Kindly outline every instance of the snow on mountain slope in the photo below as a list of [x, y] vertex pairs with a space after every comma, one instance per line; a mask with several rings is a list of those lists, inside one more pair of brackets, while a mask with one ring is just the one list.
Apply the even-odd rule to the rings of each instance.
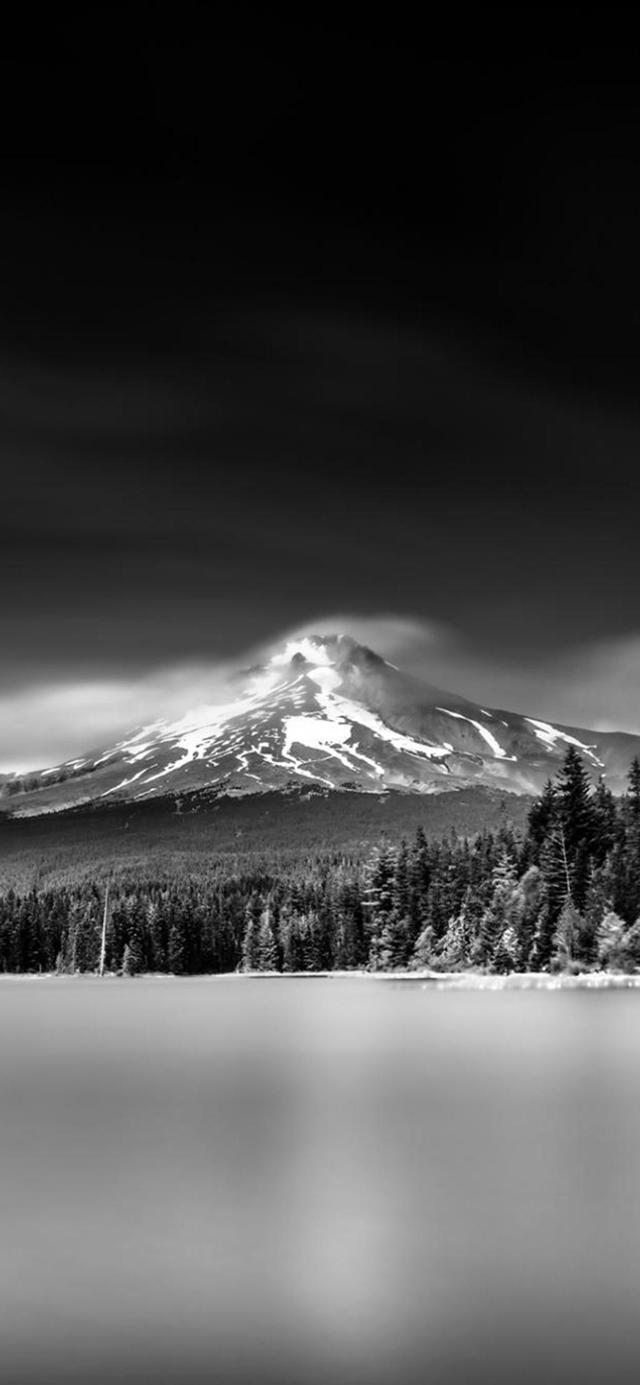
[[600, 768], [604, 768], [603, 763], [596, 754], [594, 745], [587, 745], [565, 731], [533, 718], [528, 717], [524, 719], [534, 728], [534, 734], [550, 749], [554, 749], [558, 741], [562, 742], [567, 745], [573, 745], [582, 750], [589, 759]]
[[26, 782], [9, 778], [3, 787], [3, 809], [20, 814], [50, 811], [92, 801], [137, 800], [166, 793], [181, 794], [203, 787], [226, 796], [288, 790], [306, 785], [377, 793], [391, 789], [430, 794], [477, 784], [534, 793], [557, 768], [569, 743], [579, 748], [594, 773], [606, 770], [613, 788], [620, 788], [630, 760], [640, 747], [640, 737], [598, 736], [507, 712], [483, 708], [463, 698], [415, 680], [345, 635], [312, 636], [287, 642], [262, 666], [247, 670], [232, 681], [226, 703], [200, 706], [174, 721], [161, 719], [138, 728], [113, 746], [27, 777]]

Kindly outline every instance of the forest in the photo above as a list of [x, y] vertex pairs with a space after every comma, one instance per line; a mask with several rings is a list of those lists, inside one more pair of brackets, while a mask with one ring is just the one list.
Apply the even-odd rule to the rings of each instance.
[[100, 879], [6, 891], [0, 898], [0, 971], [7, 973], [95, 973], [101, 966], [111, 974], [167, 973], [180, 975], [234, 972], [404, 971], [563, 972], [640, 970], [640, 761], [630, 767], [626, 794], [616, 799], [601, 779], [594, 787], [578, 751], [570, 745], [558, 774], [532, 804], [524, 831], [507, 824], [463, 838], [453, 832], [441, 840], [429, 839], [421, 826], [410, 841], [383, 838], [365, 860], [335, 850], [294, 855], [286, 862], [246, 854], [236, 870], [225, 860], [208, 859], [206, 870]]

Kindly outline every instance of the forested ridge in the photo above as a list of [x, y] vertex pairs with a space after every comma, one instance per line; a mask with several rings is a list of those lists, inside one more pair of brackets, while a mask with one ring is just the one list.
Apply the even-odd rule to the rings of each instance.
[[[187, 974], [256, 971], [392, 970], [567, 971], [640, 969], [640, 761], [632, 762], [626, 795], [616, 799], [602, 780], [594, 787], [577, 749], [569, 747], [561, 771], [533, 804], [524, 833], [507, 824], [467, 839], [429, 840], [421, 826], [410, 841], [384, 839], [364, 862], [348, 852], [308, 853], [286, 861], [245, 854], [239, 867], [213, 858], [197, 873], [130, 875], [110, 881], [106, 913], [105, 970], [133, 975], [145, 972]], [[105, 878], [4, 893], [0, 898], [0, 970], [6, 972], [95, 972], [99, 967], [107, 882]]]

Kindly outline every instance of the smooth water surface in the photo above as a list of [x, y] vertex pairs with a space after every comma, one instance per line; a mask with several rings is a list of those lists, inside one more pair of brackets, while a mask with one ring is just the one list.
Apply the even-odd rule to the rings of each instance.
[[635, 1378], [640, 1335], [640, 996], [622, 993], [444, 993], [372, 982], [231, 979], [1, 979], [0, 984], [0, 1359], [3, 1379], [14, 1381], [222, 1381], [535, 1380]]

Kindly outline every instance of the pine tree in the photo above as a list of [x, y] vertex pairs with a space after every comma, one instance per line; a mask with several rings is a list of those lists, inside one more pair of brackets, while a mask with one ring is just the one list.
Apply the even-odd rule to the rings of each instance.
[[517, 969], [518, 939], [515, 927], [511, 924], [507, 924], [495, 947], [493, 957], [493, 971], [499, 974], [508, 974]]
[[624, 864], [622, 868], [620, 860], [611, 863], [614, 872], [617, 864], [618, 873], [622, 878], [616, 891], [616, 905], [630, 922], [637, 919], [640, 912], [640, 760], [636, 757], [633, 762], [628, 777], [629, 786], [626, 807], [627, 829], [624, 847]]
[[95, 970], [98, 964], [100, 941], [96, 918], [90, 902], [86, 903], [79, 896], [69, 913], [69, 931], [68, 944], [70, 952], [68, 967], [73, 973]]
[[640, 968], [640, 918], [622, 934], [615, 949], [615, 953], [621, 967], [625, 972], [636, 973]]
[[[128, 955], [129, 975], [137, 975], [145, 970], [145, 960], [140, 935], [137, 930], [131, 934], [127, 945], [125, 951]], [[123, 959], [123, 968], [124, 966], [124, 957]]]
[[430, 850], [423, 828], [418, 827], [414, 845], [409, 858], [409, 904], [410, 936], [413, 943], [426, 924], [427, 903], [431, 874]]
[[392, 887], [392, 905], [394, 912], [398, 918], [403, 920], [408, 930], [408, 925], [410, 905], [409, 855], [406, 840], [402, 838], [395, 862]]
[[278, 957], [277, 948], [272, 926], [270, 906], [268, 904], [263, 911], [260, 920], [258, 930], [258, 947], [259, 963], [258, 970], [263, 971], [278, 971]]
[[640, 913], [640, 819], [633, 818], [627, 836], [622, 889], [618, 888], [615, 893], [616, 898], [626, 919], [630, 921], [636, 919]]
[[556, 787], [552, 781], [547, 781], [542, 793], [534, 803], [528, 815], [528, 840], [532, 843], [534, 859], [538, 860], [540, 851], [556, 825], [558, 808]]
[[558, 778], [556, 793], [556, 801], [559, 814], [565, 826], [565, 833], [569, 849], [572, 850], [578, 842], [589, 837], [594, 827], [594, 806], [592, 796], [592, 783], [583, 761], [576, 747], [569, 745]]
[[603, 967], [616, 967], [618, 950], [623, 939], [624, 931], [623, 921], [614, 911], [609, 911], [602, 920], [597, 930], [596, 940], [598, 964]]
[[166, 956], [168, 969], [172, 975], [182, 975], [188, 972], [187, 959], [187, 942], [184, 918], [181, 913], [175, 912], [169, 928]]
[[415, 942], [411, 958], [411, 967], [416, 970], [429, 969], [433, 966], [436, 948], [436, 939], [432, 928], [428, 923]]
[[282, 969], [285, 974], [301, 970], [299, 952], [299, 935], [297, 927], [297, 919], [293, 916], [288, 906], [281, 911], [279, 927], [282, 952]]
[[398, 915], [394, 908], [377, 937], [375, 947], [372, 951], [372, 958], [375, 962], [375, 969], [387, 971], [404, 967], [408, 962], [410, 944], [407, 919]]
[[129, 974], [138, 974], [146, 970], [147, 962], [145, 943], [145, 932], [144, 909], [140, 898], [136, 897], [132, 909], [129, 924], [129, 931], [128, 942], [131, 970]]
[[596, 835], [595, 840], [592, 844], [592, 852], [598, 865], [602, 864], [608, 852], [614, 847], [619, 831], [618, 818], [615, 797], [601, 776], [592, 799], [596, 822]]
[[555, 923], [566, 900], [573, 902], [572, 879], [564, 829], [561, 825], [554, 828], [542, 846], [540, 853], [540, 868], [545, 886], [549, 916]]
[[508, 926], [512, 925], [514, 911], [517, 906], [517, 879], [514, 863], [507, 850], [503, 849], [500, 858], [491, 875], [492, 891], [490, 903], [483, 913], [472, 950], [470, 959], [474, 965], [486, 967], [491, 965], [497, 944]]
[[521, 878], [518, 885], [514, 902], [513, 920], [516, 933], [515, 965], [518, 970], [525, 970], [531, 959], [536, 930], [547, 902], [546, 888], [540, 868], [536, 865], [530, 865]]
[[569, 745], [558, 779], [556, 802], [570, 879], [569, 896], [579, 910], [584, 906], [588, 881], [589, 858], [596, 846], [598, 827], [596, 808], [593, 801], [591, 780], [577, 749]]
[[445, 971], [456, 971], [460, 969], [468, 962], [468, 944], [466, 928], [466, 922], [463, 912], [455, 917], [451, 918], [445, 934], [439, 948], [437, 962], [439, 968]]
[[128, 943], [124, 947], [122, 966], [122, 976], [131, 976], [136, 974], [137, 969], [135, 965], [135, 959], [133, 958], [131, 949]]
[[300, 951], [301, 969], [305, 971], [313, 971], [315, 968], [315, 961], [313, 931], [313, 915], [302, 914], [298, 921], [299, 947]]
[[587, 965], [593, 964], [597, 957], [597, 947], [598, 931], [605, 915], [611, 911], [612, 906], [607, 887], [606, 868], [592, 866], [587, 889], [584, 911], [584, 921], [580, 941], [580, 959]]
[[427, 900], [425, 921], [431, 928], [436, 939], [441, 940], [445, 933], [448, 926], [448, 921], [452, 911], [450, 905], [445, 875], [447, 870], [439, 858], [433, 870]]
[[369, 938], [369, 966], [376, 971], [383, 968], [381, 957], [382, 940], [385, 929], [391, 920], [393, 909], [393, 892], [396, 860], [394, 850], [389, 844], [384, 844], [372, 854], [366, 869], [366, 885], [363, 894], [362, 904], [365, 912], [365, 925]]
[[249, 900], [245, 914], [246, 923], [242, 946], [242, 971], [247, 972], [261, 970], [260, 919], [256, 914], [253, 900]]
[[411, 952], [409, 862], [407, 843], [403, 838], [396, 856], [378, 857], [377, 866], [371, 877], [369, 900], [370, 917], [375, 920], [370, 955], [370, 965], [377, 970], [393, 970], [406, 966]]
[[584, 920], [572, 902], [567, 899], [558, 919], [553, 939], [551, 962], [552, 969], [559, 971], [570, 970], [577, 957], [581, 932], [584, 926]]
[[547, 894], [546, 900], [538, 917], [528, 962], [528, 967], [535, 972], [542, 972], [549, 969], [554, 943], [557, 921], [559, 914], [553, 906]]
[[362, 966], [366, 963], [367, 955], [360, 902], [359, 891], [350, 884], [341, 888], [336, 914], [334, 959], [337, 969], [350, 969]]
[[107, 970], [118, 971], [122, 969], [127, 930], [127, 922], [125, 912], [121, 903], [117, 902], [110, 908], [107, 932], [107, 946], [105, 962]]
[[631, 819], [640, 820], [640, 759], [636, 756], [633, 760], [628, 775], [628, 802]]
[[153, 958], [154, 969], [163, 971], [167, 968], [172, 971], [176, 969], [169, 963], [169, 955], [170, 945], [166, 914], [162, 897], [158, 896], [150, 900], [146, 908], [146, 929], [150, 942], [151, 954]]

